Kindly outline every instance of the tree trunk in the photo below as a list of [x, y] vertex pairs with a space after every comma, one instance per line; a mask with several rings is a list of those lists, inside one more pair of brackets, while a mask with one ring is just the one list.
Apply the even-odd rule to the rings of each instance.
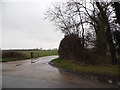
[[106, 14], [106, 10], [104, 9], [103, 11], [103, 8], [98, 1], [97, 3], [96, 1], [96, 6], [97, 6], [100, 12], [101, 16], [103, 20], [104, 23], [105, 21], [106, 28], [105, 26], [107, 40], [108, 42], [110, 52], [111, 56], [112, 62], [113, 65], [117, 64], [117, 60], [116, 55], [115, 47], [113, 43], [113, 39], [112, 35], [109, 24], [108, 19]]
[[107, 54], [107, 43], [105, 31], [104, 26], [105, 25], [100, 23], [101, 21], [100, 19], [99, 25], [95, 26], [97, 27], [95, 31], [96, 33], [96, 35], [97, 39], [96, 37], [97, 43], [97, 53], [102, 56], [105, 56], [106, 58]]

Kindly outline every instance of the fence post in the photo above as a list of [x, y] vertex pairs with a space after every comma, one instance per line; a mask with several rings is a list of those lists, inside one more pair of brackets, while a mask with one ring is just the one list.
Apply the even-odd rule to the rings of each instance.
[[33, 52], [31, 52], [31, 58], [33, 58]]

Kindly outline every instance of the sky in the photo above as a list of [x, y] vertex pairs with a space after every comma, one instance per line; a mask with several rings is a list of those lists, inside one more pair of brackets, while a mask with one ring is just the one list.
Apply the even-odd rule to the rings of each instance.
[[2, 44], [0, 45], [2, 48], [3, 49], [21, 49], [38, 48], [48, 49], [51, 48], [58, 48], [60, 43], [60, 42], [64, 36], [59, 30], [56, 30], [56, 28], [53, 23], [49, 21], [44, 19], [46, 17], [45, 14], [48, 9], [52, 4], [53, 3], [58, 2], [63, 0], [1, 0], [0, 5], [0, 18], [2, 18], [0, 22], [0, 28], [2, 27], [2, 31], [0, 30], [0, 33], [3, 35], [0, 35], [2, 40], [0, 40]]

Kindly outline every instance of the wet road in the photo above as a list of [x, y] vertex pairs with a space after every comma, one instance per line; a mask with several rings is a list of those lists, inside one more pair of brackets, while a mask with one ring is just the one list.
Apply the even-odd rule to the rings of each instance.
[[[108, 84], [102, 83], [99, 82], [94, 80], [90, 80], [83, 78], [79, 77], [79, 76], [72, 73], [66, 72], [61, 72], [56, 68], [48, 64], [51, 60], [58, 57], [59, 56], [47, 56], [45, 57], [38, 58], [36, 59], [32, 59], [28, 60], [20, 61], [7, 62], [2, 64], [2, 75], [3, 73], [2, 80], [2, 87], [5, 88], [100, 88], [111, 87], [115, 87], [113, 86]], [[31, 63], [32, 62], [34, 63]]]

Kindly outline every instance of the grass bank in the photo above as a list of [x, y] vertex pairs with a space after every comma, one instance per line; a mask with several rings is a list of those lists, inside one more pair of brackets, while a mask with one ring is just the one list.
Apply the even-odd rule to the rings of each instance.
[[112, 66], [105, 66], [91, 65], [84, 66], [80, 64], [76, 63], [75, 63], [72, 61], [61, 60], [58, 58], [53, 60], [51, 62], [49, 62], [55, 66], [67, 71], [76, 73], [81, 74], [82, 73], [92, 75], [97, 75], [95, 76], [99, 75], [105, 77], [103, 76], [109, 77], [113, 77], [118, 78], [118, 66], [117, 65], [115, 66], [110, 65]]
[[[1, 61], [3, 62], [14, 61], [27, 59], [36, 58], [45, 56], [58, 55], [58, 51], [56, 50], [42, 50], [40, 51], [14, 51], [23, 55], [19, 57], [15, 56], [17, 57], [5, 57], [1, 59], [0, 60]], [[33, 57], [31, 57], [31, 52], [33, 53]], [[2, 52], [2, 54], [6, 53], [6, 52]], [[11, 52], [12, 51], [7, 51], [7, 52]]]

